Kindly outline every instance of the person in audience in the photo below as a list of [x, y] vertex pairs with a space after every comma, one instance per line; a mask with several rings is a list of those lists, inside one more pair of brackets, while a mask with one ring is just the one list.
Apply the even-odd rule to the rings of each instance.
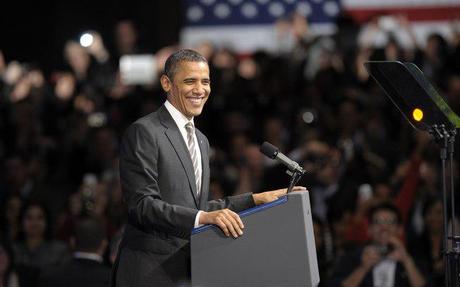
[[393, 205], [389, 203], [382, 203], [370, 209], [369, 214], [369, 220], [370, 224], [368, 230], [371, 239], [369, 243], [344, 255], [335, 267], [330, 281], [328, 286], [343, 286], [348, 287], [363, 286], [405, 286], [420, 287], [425, 286], [427, 281], [412, 257], [409, 253], [404, 245], [402, 237], [403, 230], [400, 211]]
[[442, 253], [443, 237], [443, 220], [442, 199], [439, 197], [430, 197], [425, 203], [423, 207], [423, 211], [424, 229], [422, 234], [409, 239], [410, 244], [409, 249], [414, 255], [416, 258], [425, 264], [426, 268], [429, 272], [433, 286], [444, 286], [444, 262]]
[[41, 203], [36, 202], [32, 202], [24, 206], [21, 216], [21, 228], [19, 240], [13, 244], [14, 257], [21, 286], [36, 286], [38, 277], [42, 269], [52, 265], [63, 263], [69, 259], [68, 247], [62, 242], [56, 241], [51, 238], [50, 222], [48, 214], [45, 208]]
[[18, 277], [14, 269], [14, 260], [12, 251], [6, 240], [0, 240], [0, 287], [19, 287], [19, 282]]
[[84, 286], [89, 287], [100, 287], [109, 286], [110, 276], [110, 268], [104, 262], [103, 257], [108, 244], [104, 227], [101, 221], [94, 218], [86, 217], [88, 218], [80, 218], [76, 224], [74, 236], [71, 239], [71, 245], [73, 248], [73, 257], [71, 261], [62, 265], [50, 267], [42, 272], [39, 281], [39, 286], [48, 287], [57, 287], [61, 286], [78, 287]]

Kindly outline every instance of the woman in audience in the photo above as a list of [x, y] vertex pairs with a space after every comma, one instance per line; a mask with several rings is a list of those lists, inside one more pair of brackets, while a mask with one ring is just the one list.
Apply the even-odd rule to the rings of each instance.
[[18, 278], [14, 270], [14, 264], [13, 260], [12, 251], [7, 243], [0, 240], [0, 287], [19, 287]]
[[25, 206], [21, 215], [22, 228], [19, 236], [19, 240], [13, 245], [14, 255], [16, 262], [17, 269], [21, 286], [35, 286], [41, 270], [45, 267], [66, 261], [69, 257], [67, 246], [64, 244], [50, 239], [50, 229], [48, 213], [42, 204], [33, 201]]
[[421, 235], [415, 237], [409, 240], [410, 244], [409, 245], [411, 251], [419, 260], [419, 261], [424, 263], [426, 268], [431, 275], [431, 280], [434, 286], [444, 286], [444, 265], [442, 253], [443, 229], [443, 220], [442, 199], [439, 197], [430, 197], [425, 203], [423, 207], [423, 212], [424, 230]]

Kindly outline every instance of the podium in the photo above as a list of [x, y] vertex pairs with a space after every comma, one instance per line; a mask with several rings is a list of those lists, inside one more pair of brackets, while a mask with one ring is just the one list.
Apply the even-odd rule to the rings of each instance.
[[247, 287], [251, 286], [280, 287], [318, 286], [320, 280], [319, 275], [309, 197], [307, 191], [303, 192], [291, 193], [275, 201], [246, 210], [239, 214], [245, 226], [243, 235], [237, 239], [226, 237], [217, 226], [207, 225], [194, 229], [191, 238], [191, 271], [193, 287]]

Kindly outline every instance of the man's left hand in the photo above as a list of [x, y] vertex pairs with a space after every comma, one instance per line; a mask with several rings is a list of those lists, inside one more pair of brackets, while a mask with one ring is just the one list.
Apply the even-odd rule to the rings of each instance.
[[[279, 198], [287, 194], [287, 188], [283, 188], [285, 189], [281, 189], [270, 191], [264, 192], [256, 194], [253, 194], [253, 198], [256, 205], [258, 205], [268, 203], [278, 199]], [[294, 192], [307, 191], [306, 187], [300, 186], [295, 186], [292, 191]]]

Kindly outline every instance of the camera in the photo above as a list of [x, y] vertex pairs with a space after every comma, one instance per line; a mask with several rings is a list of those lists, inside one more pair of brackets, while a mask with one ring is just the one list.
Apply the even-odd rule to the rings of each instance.
[[382, 257], [385, 257], [389, 255], [393, 250], [394, 249], [392, 245], [388, 244], [384, 245], [380, 245], [376, 246], [377, 249], [379, 253]]

